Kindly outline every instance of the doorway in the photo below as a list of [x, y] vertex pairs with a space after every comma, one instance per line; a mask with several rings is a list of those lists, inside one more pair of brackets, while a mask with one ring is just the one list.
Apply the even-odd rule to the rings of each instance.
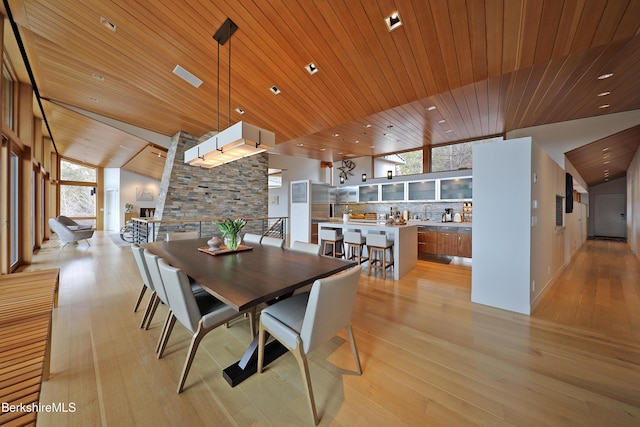
[[626, 198], [625, 194], [595, 194], [595, 201], [594, 227], [595, 237], [626, 238]]

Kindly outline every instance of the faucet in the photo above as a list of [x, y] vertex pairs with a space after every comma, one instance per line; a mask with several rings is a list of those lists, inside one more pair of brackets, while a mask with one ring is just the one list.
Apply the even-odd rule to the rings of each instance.
[[429, 220], [430, 214], [430, 206], [426, 203], [422, 205], [424, 219]]

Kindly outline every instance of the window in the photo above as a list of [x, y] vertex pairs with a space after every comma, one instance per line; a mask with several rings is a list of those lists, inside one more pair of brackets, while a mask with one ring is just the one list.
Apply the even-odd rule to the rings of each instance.
[[11, 151], [10, 168], [10, 246], [11, 250], [10, 257], [10, 264], [12, 267], [18, 263], [19, 259], [19, 222], [20, 218], [19, 213], [20, 200], [19, 163], [19, 156], [15, 153]]
[[68, 181], [85, 182], [93, 184], [95, 187], [96, 179], [96, 169], [94, 168], [81, 165], [67, 161], [61, 159], [60, 166], [61, 181]]
[[405, 164], [400, 164], [396, 165], [394, 176], [419, 174], [423, 173], [423, 149], [410, 152], [404, 152], [397, 155], [405, 160]]
[[13, 116], [14, 118], [14, 89], [13, 80], [8, 70], [3, 63], [2, 90], [2, 109], [3, 121], [7, 124], [10, 129], [14, 129]]
[[472, 148], [474, 144], [494, 141], [504, 139], [501, 137], [496, 137], [482, 140], [460, 143], [436, 146], [432, 147], [431, 152], [431, 172], [438, 172], [463, 169], [472, 169]]
[[60, 166], [60, 174], [61, 178], [60, 187], [60, 214], [66, 216], [76, 219], [78, 223], [95, 226], [96, 216], [96, 169], [94, 168], [69, 162], [61, 159]]

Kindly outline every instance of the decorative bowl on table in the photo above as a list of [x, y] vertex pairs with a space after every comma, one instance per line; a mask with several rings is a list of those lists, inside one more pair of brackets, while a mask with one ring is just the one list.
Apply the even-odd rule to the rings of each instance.
[[209, 250], [219, 250], [223, 240], [218, 237], [215, 236], [213, 237], [207, 241], [208, 247], [209, 245]]

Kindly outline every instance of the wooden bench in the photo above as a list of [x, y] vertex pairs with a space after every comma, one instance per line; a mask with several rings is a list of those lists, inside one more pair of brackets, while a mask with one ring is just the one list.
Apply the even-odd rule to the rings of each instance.
[[[0, 403], [8, 405], [38, 405], [42, 381], [49, 378], [50, 367], [52, 311], [58, 301], [59, 269], [51, 269], [29, 272], [23, 272], [0, 276]], [[36, 425], [37, 411], [1, 411], [0, 416], [0, 425], [8, 426]]]

